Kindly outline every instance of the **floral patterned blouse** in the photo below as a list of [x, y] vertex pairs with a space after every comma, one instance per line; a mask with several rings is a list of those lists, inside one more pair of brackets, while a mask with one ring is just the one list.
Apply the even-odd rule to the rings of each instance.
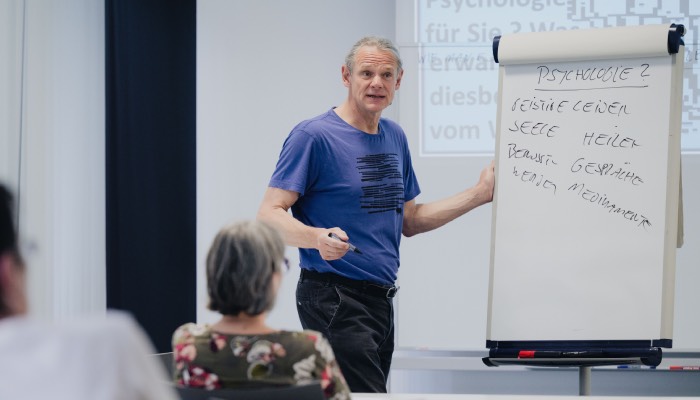
[[174, 380], [178, 385], [208, 389], [225, 388], [258, 387], [268, 385], [303, 384], [320, 380], [326, 399], [350, 399], [350, 391], [340, 370], [329, 342], [319, 332], [308, 330], [301, 332], [282, 331], [270, 334], [254, 335], [233, 335], [217, 333], [207, 324], [186, 323], [174, 332], [172, 342], [174, 364]]

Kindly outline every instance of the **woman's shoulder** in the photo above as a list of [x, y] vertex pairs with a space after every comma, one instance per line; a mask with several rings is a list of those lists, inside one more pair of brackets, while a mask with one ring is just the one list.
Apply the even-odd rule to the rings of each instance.
[[173, 342], [177, 342], [184, 339], [198, 337], [207, 336], [211, 335], [212, 330], [210, 324], [199, 324], [191, 322], [182, 325], [175, 330], [173, 334]]
[[315, 341], [322, 340], [327, 340], [321, 332], [313, 330], [307, 329], [306, 330], [300, 331], [300, 334], [306, 337], [315, 342]]
[[300, 344], [303, 344], [308, 350], [320, 354], [322, 358], [328, 362], [335, 360], [335, 357], [330, 343], [321, 332], [309, 329], [301, 331], [285, 332], [287, 334]]
[[287, 331], [283, 330], [278, 333], [281, 337], [286, 337], [292, 339], [301, 341], [305, 341], [313, 343], [319, 340], [326, 340], [324, 336], [320, 332], [313, 330], [306, 329], [301, 331]]
[[284, 330], [270, 336], [271, 340], [273, 337], [277, 341], [286, 343], [288, 346], [293, 345], [298, 348], [305, 348], [309, 351], [313, 351], [313, 349], [317, 349], [324, 346], [328, 341], [320, 332], [312, 330], [294, 331], [286, 331]]

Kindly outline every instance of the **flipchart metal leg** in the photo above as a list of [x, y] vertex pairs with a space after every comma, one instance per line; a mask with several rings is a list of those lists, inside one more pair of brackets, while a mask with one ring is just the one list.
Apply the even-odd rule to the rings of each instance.
[[590, 396], [591, 392], [591, 371], [592, 367], [588, 366], [579, 366], [579, 396]]

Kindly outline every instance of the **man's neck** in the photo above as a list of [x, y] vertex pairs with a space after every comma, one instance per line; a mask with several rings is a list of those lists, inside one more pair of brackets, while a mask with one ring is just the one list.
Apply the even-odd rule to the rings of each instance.
[[381, 115], [381, 113], [371, 114], [363, 114], [355, 110], [347, 101], [334, 109], [337, 115], [347, 123], [359, 130], [369, 134], [378, 134], [378, 126]]

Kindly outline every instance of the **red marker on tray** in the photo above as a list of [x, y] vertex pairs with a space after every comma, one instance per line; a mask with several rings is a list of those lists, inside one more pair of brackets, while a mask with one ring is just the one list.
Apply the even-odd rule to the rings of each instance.
[[518, 359], [525, 358], [558, 358], [562, 357], [562, 351], [542, 350], [521, 350], [518, 354]]
[[683, 371], [687, 370], [692, 371], [700, 371], [700, 366], [671, 366], [670, 365], [669, 370], [675, 370], [679, 371], [683, 370]]

